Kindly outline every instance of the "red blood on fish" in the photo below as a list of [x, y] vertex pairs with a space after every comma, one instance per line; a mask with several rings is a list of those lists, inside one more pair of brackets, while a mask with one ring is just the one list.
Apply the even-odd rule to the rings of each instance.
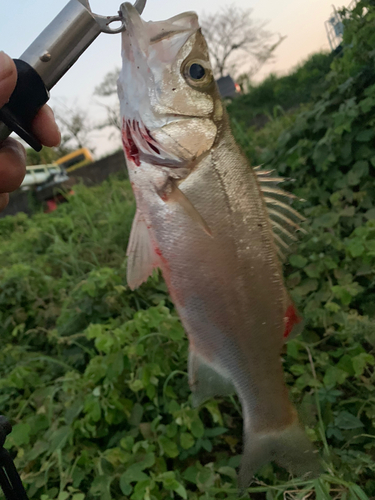
[[287, 309], [284, 317], [285, 321], [285, 328], [283, 336], [285, 338], [287, 338], [293, 329], [297, 324], [301, 323], [302, 319], [302, 318], [297, 315], [297, 311], [293, 305], [290, 305]]
[[126, 154], [127, 158], [132, 161], [138, 166], [140, 166], [139, 151], [133, 139], [131, 134], [131, 130], [128, 122], [124, 122], [122, 134], [123, 144]]

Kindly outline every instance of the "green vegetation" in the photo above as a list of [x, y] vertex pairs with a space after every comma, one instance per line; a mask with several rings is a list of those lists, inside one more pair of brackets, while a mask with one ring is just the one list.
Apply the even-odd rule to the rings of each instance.
[[55, 163], [54, 162], [64, 155], [56, 148], [51, 148], [43, 147], [41, 151], [37, 152], [31, 148], [27, 148], [26, 152], [27, 154], [27, 166]]
[[278, 77], [273, 73], [258, 85], [250, 86], [248, 92], [234, 100], [229, 106], [229, 111], [232, 117], [243, 123], [245, 127], [252, 125], [255, 117], [258, 115], [264, 115], [272, 117], [280, 108], [287, 110], [297, 107], [303, 103], [309, 103], [312, 97], [321, 95], [325, 85], [324, 79], [328, 72], [334, 57], [332, 53], [317, 53], [308, 58], [305, 62], [297, 67], [294, 71], [287, 75], [282, 77]]
[[[125, 252], [135, 206], [127, 180], [115, 179], [91, 189], [78, 186], [69, 201], [52, 214], [36, 214], [31, 220], [22, 214], [0, 220], [0, 303], [2, 347], [0, 351], [0, 409], [15, 425], [8, 442], [31, 500], [117, 500], [198, 499], [236, 499], [236, 469], [241, 454], [242, 422], [237, 399], [219, 398], [193, 410], [186, 376], [188, 343], [162, 280], [157, 273], [135, 293], [126, 287]], [[285, 377], [306, 429], [322, 456], [326, 471], [318, 481], [291, 480], [286, 472], [271, 464], [263, 467], [247, 494], [254, 500], [296, 498], [363, 500], [375, 496], [375, 173], [375, 54], [375, 9], [365, 0], [361, 0], [346, 22], [344, 55], [334, 60], [326, 79], [324, 94], [295, 112], [280, 112], [261, 131], [246, 127], [231, 108], [235, 133], [254, 164], [261, 163], [296, 181], [289, 183], [289, 189], [307, 201], [295, 204], [307, 218], [305, 235], [285, 266], [288, 286], [307, 324], [302, 335], [288, 343], [283, 354]]]

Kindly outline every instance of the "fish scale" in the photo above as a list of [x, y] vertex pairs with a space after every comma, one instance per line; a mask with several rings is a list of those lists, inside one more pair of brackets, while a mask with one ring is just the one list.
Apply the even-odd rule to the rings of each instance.
[[[249, 484], [254, 473], [266, 462], [274, 460], [295, 474], [318, 475], [319, 467], [313, 448], [298, 421], [296, 412], [289, 399], [283, 375], [280, 353], [284, 342], [302, 322], [284, 286], [278, 243], [288, 246], [284, 239], [293, 238], [292, 230], [298, 227], [299, 216], [285, 201], [289, 195], [269, 184], [281, 182], [271, 172], [253, 171], [234, 139], [213, 78], [207, 47], [194, 14], [189, 13], [158, 23], [144, 23], [131, 4], [124, 4], [121, 9], [128, 29], [123, 38], [123, 64], [119, 84], [125, 154], [137, 204], [128, 250], [128, 283], [133, 289], [145, 281], [156, 266], [160, 268], [189, 339], [189, 380], [195, 404], [199, 405], [211, 397], [237, 393], [241, 401], [244, 423], [244, 449], [239, 478], [240, 487]], [[199, 64], [203, 82], [193, 80], [188, 71], [189, 64]], [[157, 151], [145, 155], [146, 139], [152, 141]], [[282, 211], [273, 227], [268, 210], [269, 203], [275, 215]], [[273, 230], [277, 225], [283, 229], [278, 235]], [[148, 138], [142, 137], [141, 130], [149, 131]]]

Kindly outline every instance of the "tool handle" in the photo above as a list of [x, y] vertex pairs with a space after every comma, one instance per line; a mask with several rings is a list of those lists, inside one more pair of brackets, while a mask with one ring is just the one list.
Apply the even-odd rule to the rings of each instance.
[[4, 130], [1, 135], [2, 140], [13, 131], [15, 132], [33, 148], [37, 151], [42, 150], [42, 145], [32, 132], [32, 122], [39, 110], [49, 99], [49, 93], [42, 79], [36, 71], [27, 63], [19, 59], [14, 60], [17, 69], [18, 75], [16, 87], [8, 103], [0, 109], [0, 119], [7, 127], [8, 131]]
[[12, 426], [4, 416], [0, 416], [0, 487], [4, 494], [6, 500], [28, 500], [28, 497], [24, 488], [20, 477], [9, 453], [4, 447], [6, 436], [10, 434], [12, 430]]

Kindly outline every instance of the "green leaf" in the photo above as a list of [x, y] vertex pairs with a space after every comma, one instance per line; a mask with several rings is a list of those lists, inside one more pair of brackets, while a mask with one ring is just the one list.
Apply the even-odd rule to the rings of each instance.
[[228, 429], [224, 427], [217, 427], [215, 428], [207, 429], [206, 427], [205, 432], [204, 434], [205, 436], [210, 438], [222, 435], [228, 431]]
[[339, 217], [352, 217], [355, 215], [356, 209], [354, 206], [348, 206], [346, 207], [340, 211], [339, 215], [341, 216]]
[[293, 340], [289, 341], [286, 345], [287, 351], [288, 356], [296, 360], [299, 360], [300, 358], [300, 344], [292, 339]]
[[197, 480], [198, 470], [196, 466], [189, 466], [183, 473], [182, 475], [184, 479], [188, 481], [194, 483], [192, 484], [197, 484]]
[[174, 491], [177, 493], [185, 500], [187, 499], [187, 492], [184, 486], [180, 483], [178, 483], [178, 484], [175, 488], [174, 486]]
[[352, 483], [349, 487], [349, 490], [354, 493], [354, 495], [358, 497], [359, 500], [370, 500], [369, 498], [359, 485], [353, 484]]
[[324, 305], [325, 309], [329, 310], [331, 312], [336, 313], [340, 311], [341, 310], [341, 306], [338, 304], [334, 302], [329, 302]]
[[237, 478], [237, 474], [235, 469], [231, 467], [227, 466], [223, 466], [219, 468], [218, 471], [220, 474], [225, 475], [233, 479], [235, 479]]
[[201, 420], [197, 415], [192, 421], [191, 424], [191, 431], [194, 437], [199, 438], [203, 437], [204, 433], [204, 428], [203, 424]]
[[375, 218], [375, 208], [374, 208], [367, 210], [367, 212], [365, 213], [365, 217], [369, 220], [374, 220]]
[[120, 488], [122, 492], [125, 496], [129, 496], [132, 493], [133, 489], [133, 488], [127, 481], [124, 473], [120, 478], [119, 485], [120, 483]]
[[358, 160], [353, 166], [352, 170], [361, 178], [368, 175], [369, 173], [369, 165], [368, 161], [364, 160]]
[[214, 422], [220, 425], [223, 425], [223, 420], [222, 415], [219, 408], [218, 403], [217, 401], [212, 400], [205, 403], [205, 408], [209, 411]]
[[138, 482], [146, 480], [150, 477], [149, 476], [143, 472], [143, 469], [142, 464], [135, 463], [137, 464], [132, 464], [131, 466], [127, 467], [126, 471], [122, 474], [121, 479], [122, 480], [124, 484], [128, 484], [132, 482]]
[[198, 473], [197, 478], [197, 484], [200, 484], [206, 486], [204, 487], [209, 487], [213, 485], [215, 481], [215, 473], [212, 471], [207, 467], [203, 467]]
[[30, 440], [29, 438], [31, 431], [29, 424], [25, 424], [21, 423], [13, 426], [11, 434], [11, 439], [16, 447], [20, 447], [20, 446], [28, 444]]
[[346, 354], [347, 355], [342, 356], [336, 366], [338, 368], [347, 372], [349, 376], [350, 376], [354, 375], [354, 371], [352, 362], [352, 358], [350, 355]]
[[360, 101], [359, 105], [363, 113], [366, 113], [372, 109], [375, 105], [375, 99], [372, 97], [368, 97]]
[[50, 449], [49, 450], [51, 454], [55, 452], [56, 450], [64, 448], [67, 442], [71, 435], [72, 431], [70, 426], [63, 426], [53, 433], [51, 437]]
[[139, 463], [142, 468], [142, 470], [148, 468], [152, 467], [155, 463], [155, 454], [151, 452], [145, 454], [141, 462], [139, 462]]
[[57, 500], [66, 500], [70, 497], [70, 493], [65, 491], [63, 491], [59, 493]]
[[321, 479], [318, 479], [314, 481], [315, 492], [316, 500], [331, 500], [330, 491], [330, 489], [327, 483]]
[[176, 443], [173, 441], [164, 436], [160, 436], [158, 440], [165, 454], [170, 457], [173, 458], [177, 457], [179, 455], [179, 451]]
[[138, 403], [135, 403], [128, 421], [130, 425], [137, 426], [140, 424], [144, 411], [143, 406]]
[[166, 436], [169, 438], [173, 438], [177, 435], [178, 429], [176, 422], [173, 422], [167, 426], [166, 427]]
[[341, 300], [341, 302], [345, 305], [349, 305], [352, 299], [352, 296], [346, 288], [342, 286], [337, 285], [332, 287], [332, 291], [337, 298]]
[[365, 248], [362, 242], [359, 238], [355, 238], [355, 239], [349, 241], [347, 245], [347, 249], [351, 256], [355, 258], [361, 256], [365, 250]]
[[363, 424], [357, 417], [350, 413], [346, 411], [342, 411], [336, 416], [335, 421], [335, 425], [341, 429], [345, 429], [347, 430], [351, 429], [355, 429], [363, 427]]
[[321, 273], [321, 268], [316, 263], [312, 263], [307, 266], [306, 266], [304, 270], [308, 277], [309, 276], [311, 278], [319, 278], [319, 277]]
[[75, 493], [74, 495], [73, 493], [72, 500], [84, 500], [85, 498], [85, 494], [81, 493]]
[[308, 262], [306, 258], [300, 255], [292, 255], [289, 257], [289, 261], [292, 266], [299, 268], [304, 268]]
[[334, 212], [328, 212], [315, 219], [315, 225], [318, 227], [330, 228], [335, 226], [339, 221], [339, 214]]
[[324, 377], [323, 381], [325, 386], [328, 387], [334, 386], [337, 384], [341, 384], [345, 381], [348, 376], [347, 372], [338, 368], [334, 366], [329, 366], [324, 376]]
[[307, 295], [311, 292], [317, 290], [317, 289], [319, 285], [319, 281], [316, 279], [306, 279], [302, 281], [301, 285], [298, 286], [294, 288], [294, 293], [299, 296], [303, 297]]
[[190, 433], [182, 433], [180, 437], [180, 443], [182, 448], [184, 449], [188, 449], [195, 445], [195, 441], [193, 437]]
[[[375, 133], [373, 129], [366, 129], [368, 130], [363, 130], [356, 135], [356, 141], [361, 142], [367, 142], [374, 138]], [[363, 102], [362, 100], [362, 102], [361, 105]]]
[[375, 362], [374, 356], [368, 353], [360, 353], [360, 354], [352, 358], [352, 365], [356, 376], [358, 377], [362, 375], [367, 365], [369, 365], [374, 366]]

